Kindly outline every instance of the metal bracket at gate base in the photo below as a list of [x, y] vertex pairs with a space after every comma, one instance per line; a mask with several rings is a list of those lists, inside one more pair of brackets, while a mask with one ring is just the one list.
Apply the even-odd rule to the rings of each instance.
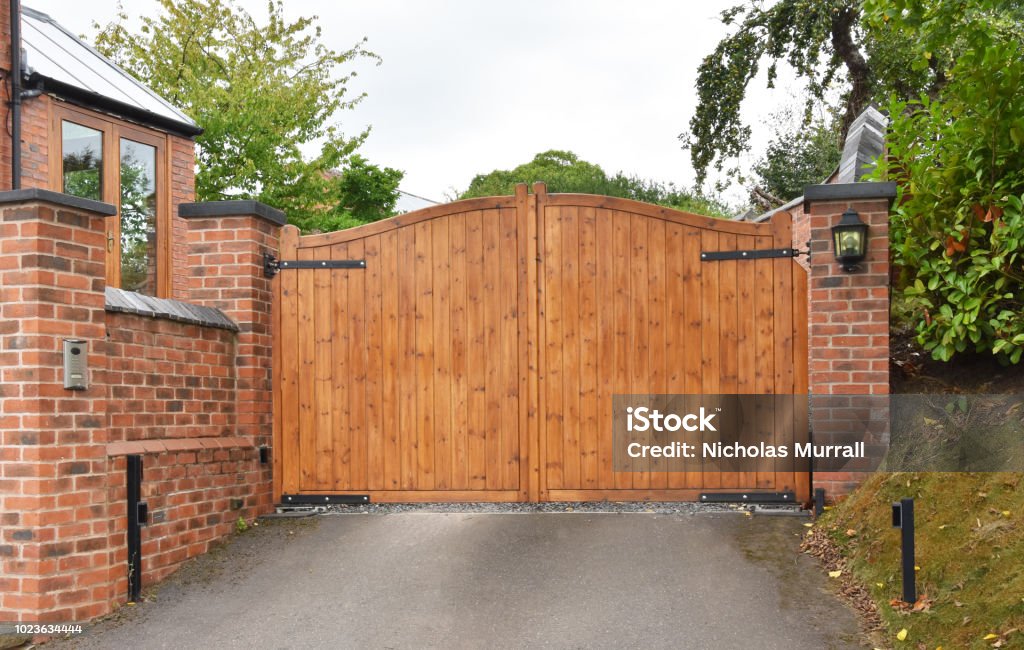
[[273, 278], [280, 270], [297, 269], [366, 269], [366, 260], [278, 260], [272, 253], [265, 253], [264, 262], [265, 277]]
[[739, 251], [701, 252], [701, 261], [741, 260], [750, 259], [780, 258], [787, 257], [795, 257], [801, 253], [791, 248], [786, 248], [782, 249], [747, 250]]
[[346, 494], [326, 495], [282, 494], [281, 501], [282, 505], [286, 504], [297, 505], [317, 505], [340, 504], [362, 504], [370, 502], [369, 495]]
[[773, 504], [782, 503], [796, 503], [795, 493], [791, 491], [784, 492], [768, 493], [762, 492], [738, 492], [726, 493], [722, 492], [710, 493], [702, 493], [699, 500], [703, 503], [769, 503]]

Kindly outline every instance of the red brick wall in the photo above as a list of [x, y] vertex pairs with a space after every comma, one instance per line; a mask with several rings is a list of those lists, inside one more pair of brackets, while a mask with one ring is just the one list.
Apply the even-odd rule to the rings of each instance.
[[[104, 344], [104, 243], [102, 215], [39, 202], [0, 205], [0, 454], [0, 566], [4, 589], [0, 589], [0, 620], [84, 621], [107, 612], [112, 595], [107, 541], [110, 525], [106, 496], [107, 468], [105, 414], [106, 394], [101, 380], [106, 363]], [[87, 391], [70, 391], [63, 388], [62, 338], [87, 339], [93, 383]]]
[[172, 298], [185, 301], [190, 300], [188, 233], [188, 223], [178, 216], [179, 206], [183, 203], [189, 203], [195, 200], [194, 184], [195, 162], [195, 144], [191, 139], [170, 135], [168, 139], [171, 158], [170, 170], [171, 210], [173, 238], [172, 243]]
[[[862, 199], [851, 198], [847, 200], [831, 199], [809, 203], [809, 223], [811, 244], [809, 290], [809, 384], [812, 397], [812, 429], [825, 436], [842, 423], [831, 415], [831, 408], [842, 406], [845, 399], [849, 408], [874, 409], [872, 426], [881, 428], [872, 432], [884, 436], [888, 424], [878, 411], [889, 391], [889, 253], [888, 230], [890, 198]], [[848, 208], [856, 210], [863, 221], [870, 226], [867, 256], [856, 272], [848, 273], [835, 261], [830, 229]], [[830, 498], [847, 494], [868, 474], [847, 472], [815, 472], [814, 487], [823, 487]], [[830, 187], [853, 189], [855, 185]]]
[[130, 314], [107, 313], [107, 323], [109, 368], [106, 378], [108, 394], [107, 422], [110, 442], [133, 441], [153, 439], [232, 435], [235, 422], [236, 377], [234, 367], [236, 360], [235, 335], [232, 331]]
[[[270, 283], [262, 274], [262, 246], [277, 250], [277, 226], [258, 217], [239, 217], [190, 223], [202, 242], [194, 264], [220, 264], [222, 281], [214, 294], [197, 290], [196, 301], [220, 305], [239, 324], [240, 332], [104, 310], [104, 217], [90, 211], [35, 199], [17, 202], [0, 198], [0, 452], [0, 620], [85, 621], [108, 612], [127, 598], [126, 550], [125, 454], [143, 455], [143, 497], [150, 506], [150, 525], [142, 529], [144, 586], [155, 582], [232, 530], [239, 517], [249, 520], [271, 507], [271, 467], [259, 462], [258, 444], [270, 442]], [[61, 339], [66, 337], [86, 338], [90, 347], [91, 384], [86, 392], [63, 389]]]
[[[221, 309], [239, 325], [240, 329], [237, 339], [237, 432], [259, 445], [272, 446], [272, 302], [271, 279], [266, 277], [263, 269], [264, 253], [278, 251], [280, 225], [260, 217], [242, 214], [189, 220], [189, 262], [192, 302]], [[267, 464], [258, 487], [257, 503], [261, 511], [272, 507], [271, 467]]]

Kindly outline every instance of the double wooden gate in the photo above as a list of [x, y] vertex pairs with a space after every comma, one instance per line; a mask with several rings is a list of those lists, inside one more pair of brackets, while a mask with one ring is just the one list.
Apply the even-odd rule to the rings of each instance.
[[[284, 229], [280, 259], [300, 261], [275, 277], [274, 418], [274, 495], [367, 495], [374, 501], [694, 500], [701, 491], [795, 491], [800, 499], [808, 498], [809, 475], [782, 464], [769, 472], [616, 472], [612, 462], [612, 395], [617, 394], [806, 394], [806, 273], [790, 258], [729, 259], [702, 263], [702, 253], [790, 248], [791, 218], [784, 212], [765, 225], [714, 219], [622, 199], [589, 195], [549, 194], [537, 183], [532, 194], [521, 184], [515, 196], [467, 200], [434, 207], [349, 230], [303, 237], [292, 226]], [[790, 414], [775, 421], [788, 435], [806, 426], [806, 414]]]

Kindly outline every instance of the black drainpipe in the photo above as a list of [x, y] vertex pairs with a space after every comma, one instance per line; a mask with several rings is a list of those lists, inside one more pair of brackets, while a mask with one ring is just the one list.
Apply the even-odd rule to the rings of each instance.
[[20, 0], [10, 0], [11, 40], [11, 104], [12, 126], [12, 167], [11, 190], [17, 190], [21, 188], [21, 93], [22, 88], [21, 37], [21, 19]]

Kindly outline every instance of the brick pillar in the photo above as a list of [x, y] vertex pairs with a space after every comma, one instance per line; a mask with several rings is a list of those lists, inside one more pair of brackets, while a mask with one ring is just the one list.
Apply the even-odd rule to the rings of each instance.
[[[848, 435], [870, 418], [870, 434], [888, 436], [889, 353], [889, 251], [888, 228], [891, 203], [896, 193], [895, 183], [852, 183], [808, 186], [805, 191], [805, 211], [810, 214], [809, 341], [809, 384], [812, 405], [811, 426], [815, 441], [824, 443], [830, 435]], [[843, 212], [851, 208], [858, 212], [861, 220], [869, 225], [867, 255], [857, 271], [846, 273], [835, 259], [830, 228], [839, 221]], [[868, 474], [845, 471], [816, 471], [813, 477], [814, 487], [824, 487], [829, 498], [846, 495]], [[836, 409], [847, 409], [848, 417]]]
[[[104, 272], [105, 260], [104, 217], [115, 213], [111, 205], [41, 190], [0, 191], [0, 470], [0, 621], [85, 621], [108, 612], [112, 601], [111, 584], [110, 523], [107, 500]], [[83, 339], [88, 347], [89, 385], [85, 391], [64, 389], [62, 340], [68, 338]]]
[[[285, 213], [255, 201], [225, 201], [221, 202], [181, 204], [178, 215], [189, 220], [189, 249], [190, 301], [220, 309], [239, 325], [236, 363], [237, 373], [237, 435], [251, 438], [255, 447], [272, 444], [272, 303], [271, 280], [264, 274], [264, 254], [278, 252], [280, 229], [286, 222]], [[261, 467], [258, 485], [253, 486], [252, 505], [260, 512], [270, 511], [272, 504], [271, 484], [272, 472], [269, 463]]]

